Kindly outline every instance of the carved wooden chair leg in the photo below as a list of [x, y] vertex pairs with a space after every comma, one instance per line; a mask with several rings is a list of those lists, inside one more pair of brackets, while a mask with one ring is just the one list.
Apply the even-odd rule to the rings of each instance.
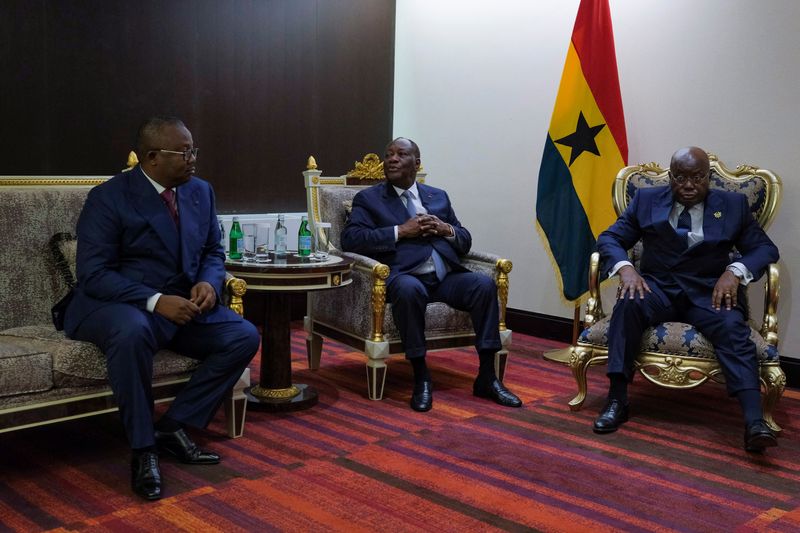
[[574, 411], [580, 410], [586, 398], [588, 389], [587, 382], [587, 373], [592, 354], [592, 350], [578, 346], [571, 348], [571, 354], [569, 364], [576, 382], [578, 389], [578, 393], [569, 403], [570, 409]]
[[764, 420], [771, 429], [777, 433], [781, 432], [782, 428], [773, 420], [773, 412], [777, 403], [784, 391], [786, 381], [786, 377], [778, 363], [774, 362], [761, 363], [760, 369], [761, 381], [764, 387], [764, 392], [762, 401], [763, 405]]
[[240, 438], [243, 434], [247, 404], [247, 399], [244, 393], [244, 389], [250, 386], [250, 369], [246, 368], [229, 395], [223, 402], [225, 412], [227, 431], [230, 438]]
[[381, 400], [383, 396], [387, 367], [386, 363], [382, 360], [368, 359], [366, 364], [368, 393], [369, 399], [374, 400]]
[[494, 363], [496, 376], [502, 382], [504, 378], [504, 374], [506, 369], [508, 355], [508, 351], [503, 349], [495, 353], [495, 359]]

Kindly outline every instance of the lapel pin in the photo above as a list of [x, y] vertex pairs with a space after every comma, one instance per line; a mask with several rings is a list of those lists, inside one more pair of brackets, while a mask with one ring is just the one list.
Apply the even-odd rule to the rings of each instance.
[[718, 211], [717, 210], [714, 214], [714, 217], [718, 219], [722, 217], [722, 212]]

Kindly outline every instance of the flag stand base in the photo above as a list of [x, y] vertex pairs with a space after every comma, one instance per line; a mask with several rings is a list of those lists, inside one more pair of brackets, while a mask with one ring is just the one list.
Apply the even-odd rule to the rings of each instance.
[[550, 350], [543, 353], [543, 358], [546, 360], [558, 363], [569, 364], [570, 359], [571, 355], [572, 347], [568, 347], [560, 349]]

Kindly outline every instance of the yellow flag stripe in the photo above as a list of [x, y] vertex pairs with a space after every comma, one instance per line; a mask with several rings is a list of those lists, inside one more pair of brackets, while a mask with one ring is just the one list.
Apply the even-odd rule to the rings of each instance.
[[[587, 216], [593, 234], [595, 238], [615, 221], [616, 217], [611, 200], [611, 193], [613, 182], [618, 171], [625, 165], [618, 146], [608, 126], [606, 126], [594, 137], [600, 156], [585, 151], [569, 166], [571, 147], [556, 143], [555, 145], [570, 170], [574, 188]], [[590, 126], [595, 126], [606, 122], [584, 77], [579, 58], [571, 42], [566, 61], [549, 130], [550, 136], [554, 141], [574, 133], [580, 111]]]

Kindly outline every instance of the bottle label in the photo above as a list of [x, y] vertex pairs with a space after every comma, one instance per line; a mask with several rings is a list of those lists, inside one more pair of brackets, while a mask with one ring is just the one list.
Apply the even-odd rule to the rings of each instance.
[[302, 235], [298, 237], [298, 251], [299, 255], [304, 256], [310, 255], [311, 249], [311, 235]]

